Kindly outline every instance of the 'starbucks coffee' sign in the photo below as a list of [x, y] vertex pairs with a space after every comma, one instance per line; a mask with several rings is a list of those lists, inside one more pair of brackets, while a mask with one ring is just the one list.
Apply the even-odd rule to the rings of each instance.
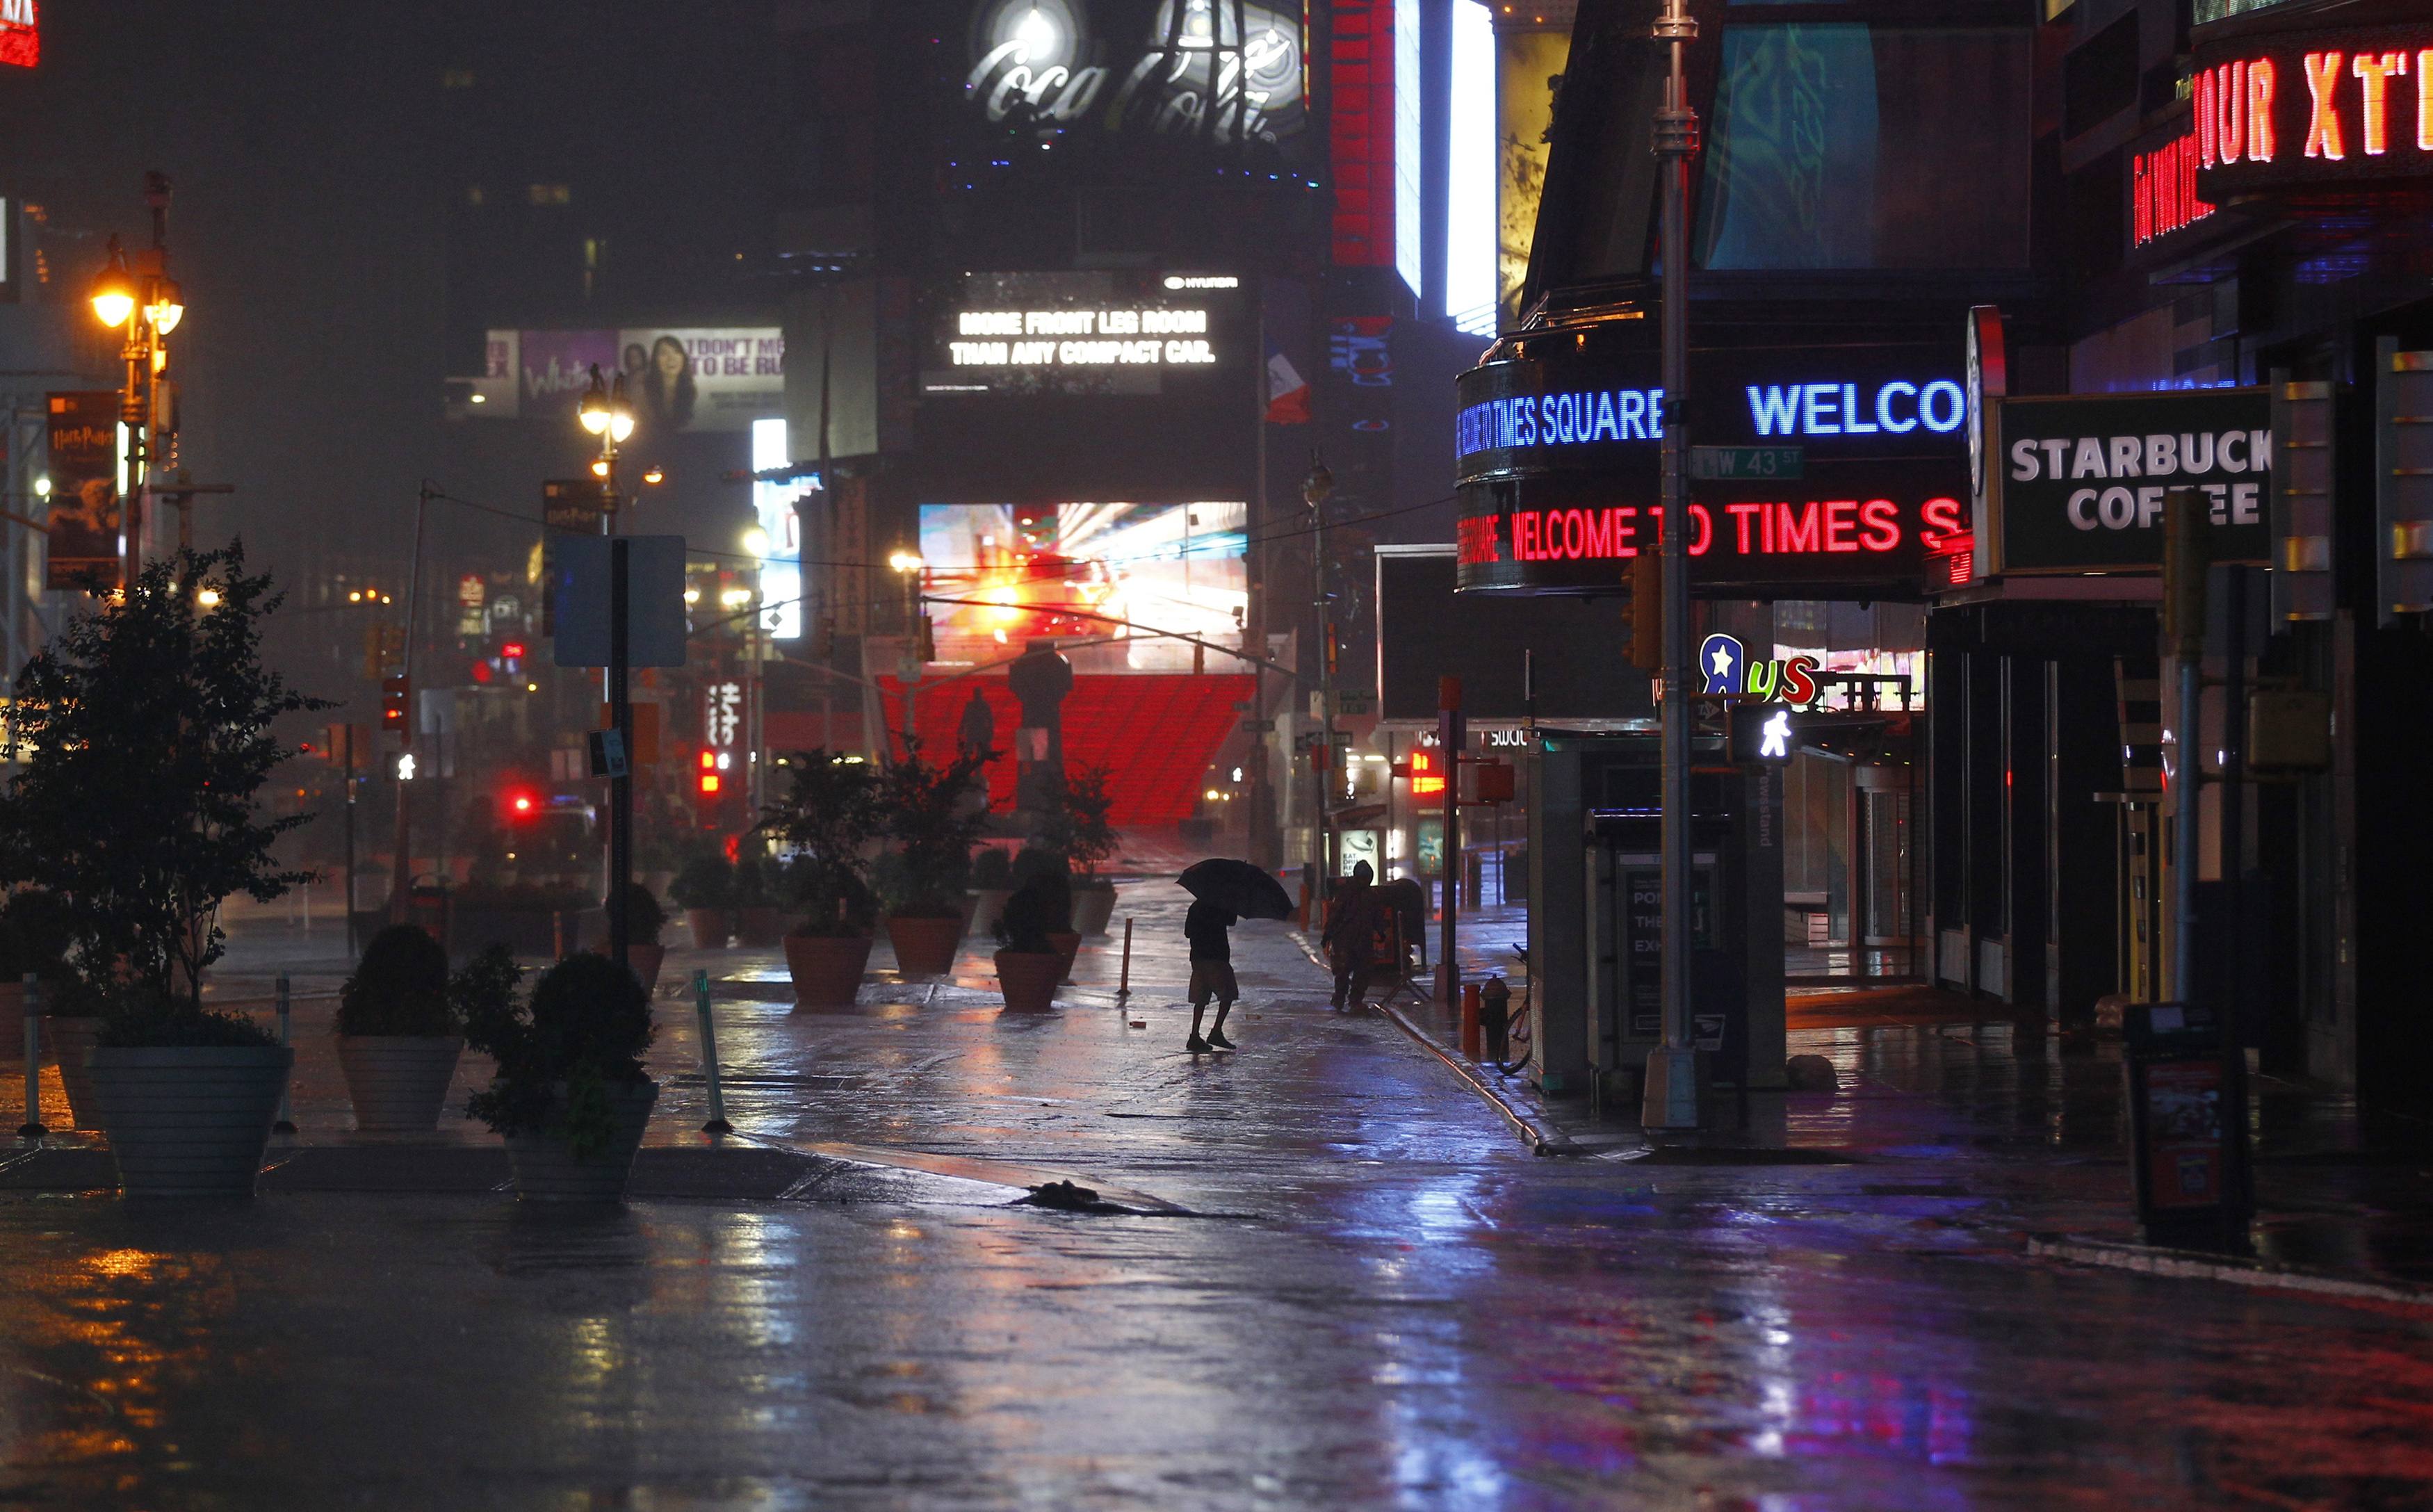
[[2269, 557], [2268, 501], [2272, 456], [2269, 398], [2261, 388], [2053, 398], [2014, 398], [1998, 400], [1988, 501], [2000, 550], [1993, 569], [2003, 573], [2129, 571], [2158, 569], [2163, 559], [2164, 497], [2173, 489], [2195, 488], [2207, 496], [2214, 560], [2262, 563]]

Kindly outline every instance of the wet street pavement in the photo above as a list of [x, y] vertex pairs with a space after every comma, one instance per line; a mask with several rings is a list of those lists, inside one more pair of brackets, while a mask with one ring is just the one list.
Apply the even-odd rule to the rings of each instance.
[[[1323, 978], [1281, 926], [1242, 926], [1235, 1055], [1184, 1055], [1179, 891], [1143, 880], [1116, 909], [1137, 920], [1131, 998], [1116, 1000], [1116, 946], [1094, 942], [1054, 1013], [1007, 1017], [976, 951], [943, 983], [898, 981], [882, 946], [859, 1005], [796, 1013], [774, 951], [672, 955], [661, 996], [652, 1194], [609, 1215], [540, 1215], [482, 1189], [304, 1190], [271, 1176], [249, 1206], [149, 1210], [62, 1189], [0, 1192], [0, 1498], [35, 1507], [1399, 1506], [1428, 1507], [2409, 1507], [2433, 1500], [2433, 1309], [2123, 1273], [2028, 1257], [2028, 1235], [2118, 1226], [2126, 1194], [2090, 1070], [2014, 1026], [1955, 1021], [1801, 1031], [1842, 1064], [1850, 1096], [1779, 1097], [1757, 1110], [1763, 1149], [1687, 1163], [1616, 1133], [1565, 1158], [1534, 1158], [1505, 1118], [1386, 1017], [1331, 1013]], [[2282, 1199], [2423, 1211], [2424, 1173], [2407, 1161], [2344, 1159], [2339, 1122], [2312, 1102], [2274, 1112]], [[753, 1161], [830, 1162], [791, 1184], [727, 1190], [684, 1176], [710, 1159], [688, 974], [710, 971], [728, 1114]], [[358, 1158], [328, 1053], [326, 1002], [299, 1003], [298, 1143], [284, 1168]], [[221, 989], [242, 998], [276, 962], [308, 994], [330, 985], [327, 944], [267, 929], [244, 936]], [[1188, 1211], [1080, 1215], [1012, 1204], [1049, 1175]], [[451, 1116], [442, 1137], [467, 1155], [496, 1141]], [[2399, 1277], [2414, 1264], [2403, 1246], [2366, 1260]]]

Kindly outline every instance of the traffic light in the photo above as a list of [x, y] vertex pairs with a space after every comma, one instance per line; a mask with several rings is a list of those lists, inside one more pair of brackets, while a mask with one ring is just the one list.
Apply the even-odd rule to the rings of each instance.
[[1632, 560], [1629, 572], [1630, 595], [1628, 609], [1628, 660], [1635, 669], [1653, 672], [1662, 669], [1662, 592], [1661, 557], [1652, 549], [1642, 548]]
[[705, 749], [700, 753], [697, 775], [697, 792], [703, 799], [714, 799], [720, 796], [723, 789], [723, 775], [717, 769], [717, 759], [714, 752]]
[[2266, 577], [2274, 625], [2332, 619], [2335, 612], [2333, 560], [2333, 516], [2335, 392], [2329, 382], [2290, 382], [2287, 369], [2272, 369], [2269, 389], [2272, 428], [2269, 500], [2273, 555]]
[[2209, 543], [2207, 529], [2208, 497], [2198, 489], [2174, 489], [2165, 495], [2165, 529], [2163, 576], [2163, 631], [2182, 658], [2202, 657], [2205, 632]]
[[1441, 796], [1446, 787], [1446, 779], [1441, 765], [1441, 748], [1414, 747], [1408, 765], [1408, 775], [1413, 798]]
[[383, 682], [382, 725], [384, 730], [403, 731], [407, 729], [407, 713], [409, 699], [408, 678], [400, 674], [385, 677]]
[[822, 663], [827, 663], [833, 660], [836, 649], [837, 623], [835, 615], [824, 613], [818, 617], [812, 648], [814, 659]]
[[920, 617], [918, 627], [918, 658], [924, 665], [937, 661], [931, 617], [926, 614]]
[[504, 795], [501, 804], [510, 823], [530, 820], [540, 808], [538, 797], [529, 790], [516, 789]]

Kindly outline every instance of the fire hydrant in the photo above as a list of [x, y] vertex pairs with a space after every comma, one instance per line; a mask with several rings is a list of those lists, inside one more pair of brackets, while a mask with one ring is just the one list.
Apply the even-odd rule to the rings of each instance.
[[1480, 990], [1480, 1022], [1489, 1059], [1501, 1065], [1508, 1059], [1509, 1007], [1510, 992], [1501, 976], [1490, 977]]

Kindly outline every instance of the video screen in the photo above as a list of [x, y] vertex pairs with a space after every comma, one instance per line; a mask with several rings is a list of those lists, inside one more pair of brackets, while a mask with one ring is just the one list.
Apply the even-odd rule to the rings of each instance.
[[1246, 505], [1240, 501], [924, 505], [920, 541], [939, 661], [974, 664], [1005, 659], [1034, 638], [1101, 641], [1120, 651], [1120, 666], [1141, 671], [1189, 671], [1195, 653], [1187, 636], [1223, 646], [1238, 646], [1246, 607]]

